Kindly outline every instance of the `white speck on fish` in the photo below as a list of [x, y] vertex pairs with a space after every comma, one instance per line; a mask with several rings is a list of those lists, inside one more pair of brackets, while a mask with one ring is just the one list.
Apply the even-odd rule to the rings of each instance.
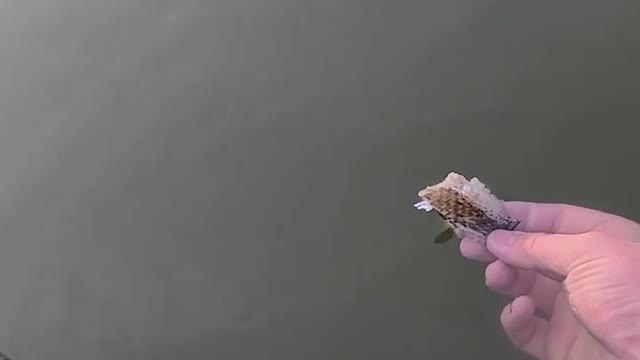
[[420, 210], [424, 210], [428, 212], [432, 210], [433, 210], [433, 206], [428, 202], [426, 201], [422, 201], [415, 204], [413, 206]]

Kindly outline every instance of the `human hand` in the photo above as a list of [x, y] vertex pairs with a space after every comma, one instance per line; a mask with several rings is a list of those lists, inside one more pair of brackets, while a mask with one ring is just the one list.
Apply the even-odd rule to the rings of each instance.
[[505, 202], [507, 214], [522, 221], [515, 231], [496, 231], [489, 236], [486, 246], [468, 237], [460, 242], [460, 252], [467, 258], [489, 263], [485, 272], [486, 285], [492, 290], [515, 299], [502, 312], [500, 320], [508, 337], [516, 347], [540, 360], [640, 359], [640, 225], [624, 218], [595, 210], [561, 204], [543, 204], [520, 202]]

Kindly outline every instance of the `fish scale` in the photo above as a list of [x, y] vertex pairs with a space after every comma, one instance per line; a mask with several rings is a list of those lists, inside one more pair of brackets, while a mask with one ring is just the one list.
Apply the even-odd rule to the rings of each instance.
[[[492, 232], [499, 229], [506, 230], [514, 230], [521, 221], [509, 217], [502, 206], [502, 201], [497, 199], [486, 186], [476, 178], [469, 181], [461, 175], [451, 172], [444, 181], [421, 190], [418, 195], [424, 200], [414, 205], [417, 209], [429, 211], [434, 210], [444, 219], [446, 224], [452, 229], [457, 237], [471, 236], [482, 242], [486, 242], [486, 237]], [[443, 236], [437, 235], [438, 242], [442, 242]]]

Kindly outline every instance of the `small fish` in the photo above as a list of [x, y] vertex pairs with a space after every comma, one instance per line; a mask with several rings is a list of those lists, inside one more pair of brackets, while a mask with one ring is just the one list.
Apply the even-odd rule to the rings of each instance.
[[[500, 200], [491, 193], [490, 189], [476, 178], [469, 180], [457, 173], [451, 172], [441, 183], [426, 187], [417, 194], [423, 200], [413, 205], [418, 209], [426, 211], [435, 210], [457, 237], [461, 239], [468, 236], [472, 237], [483, 243], [486, 242], [486, 237], [492, 232], [499, 229], [513, 230], [519, 225], [520, 221], [512, 218], [507, 215], [504, 209], [502, 200]], [[453, 237], [443, 233], [436, 236], [436, 243], [443, 243]]]

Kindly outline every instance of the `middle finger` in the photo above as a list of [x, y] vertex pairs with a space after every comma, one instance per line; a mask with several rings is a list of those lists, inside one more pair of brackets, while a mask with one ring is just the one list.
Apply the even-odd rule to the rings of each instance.
[[545, 276], [529, 270], [515, 268], [499, 260], [487, 265], [485, 273], [485, 281], [487, 286], [492, 290], [498, 293], [514, 298], [521, 296], [527, 296], [531, 298], [535, 304], [537, 309], [546, 315], [551, 315], [556, 298], [563, 287], [560, 282], [551, 279]]

